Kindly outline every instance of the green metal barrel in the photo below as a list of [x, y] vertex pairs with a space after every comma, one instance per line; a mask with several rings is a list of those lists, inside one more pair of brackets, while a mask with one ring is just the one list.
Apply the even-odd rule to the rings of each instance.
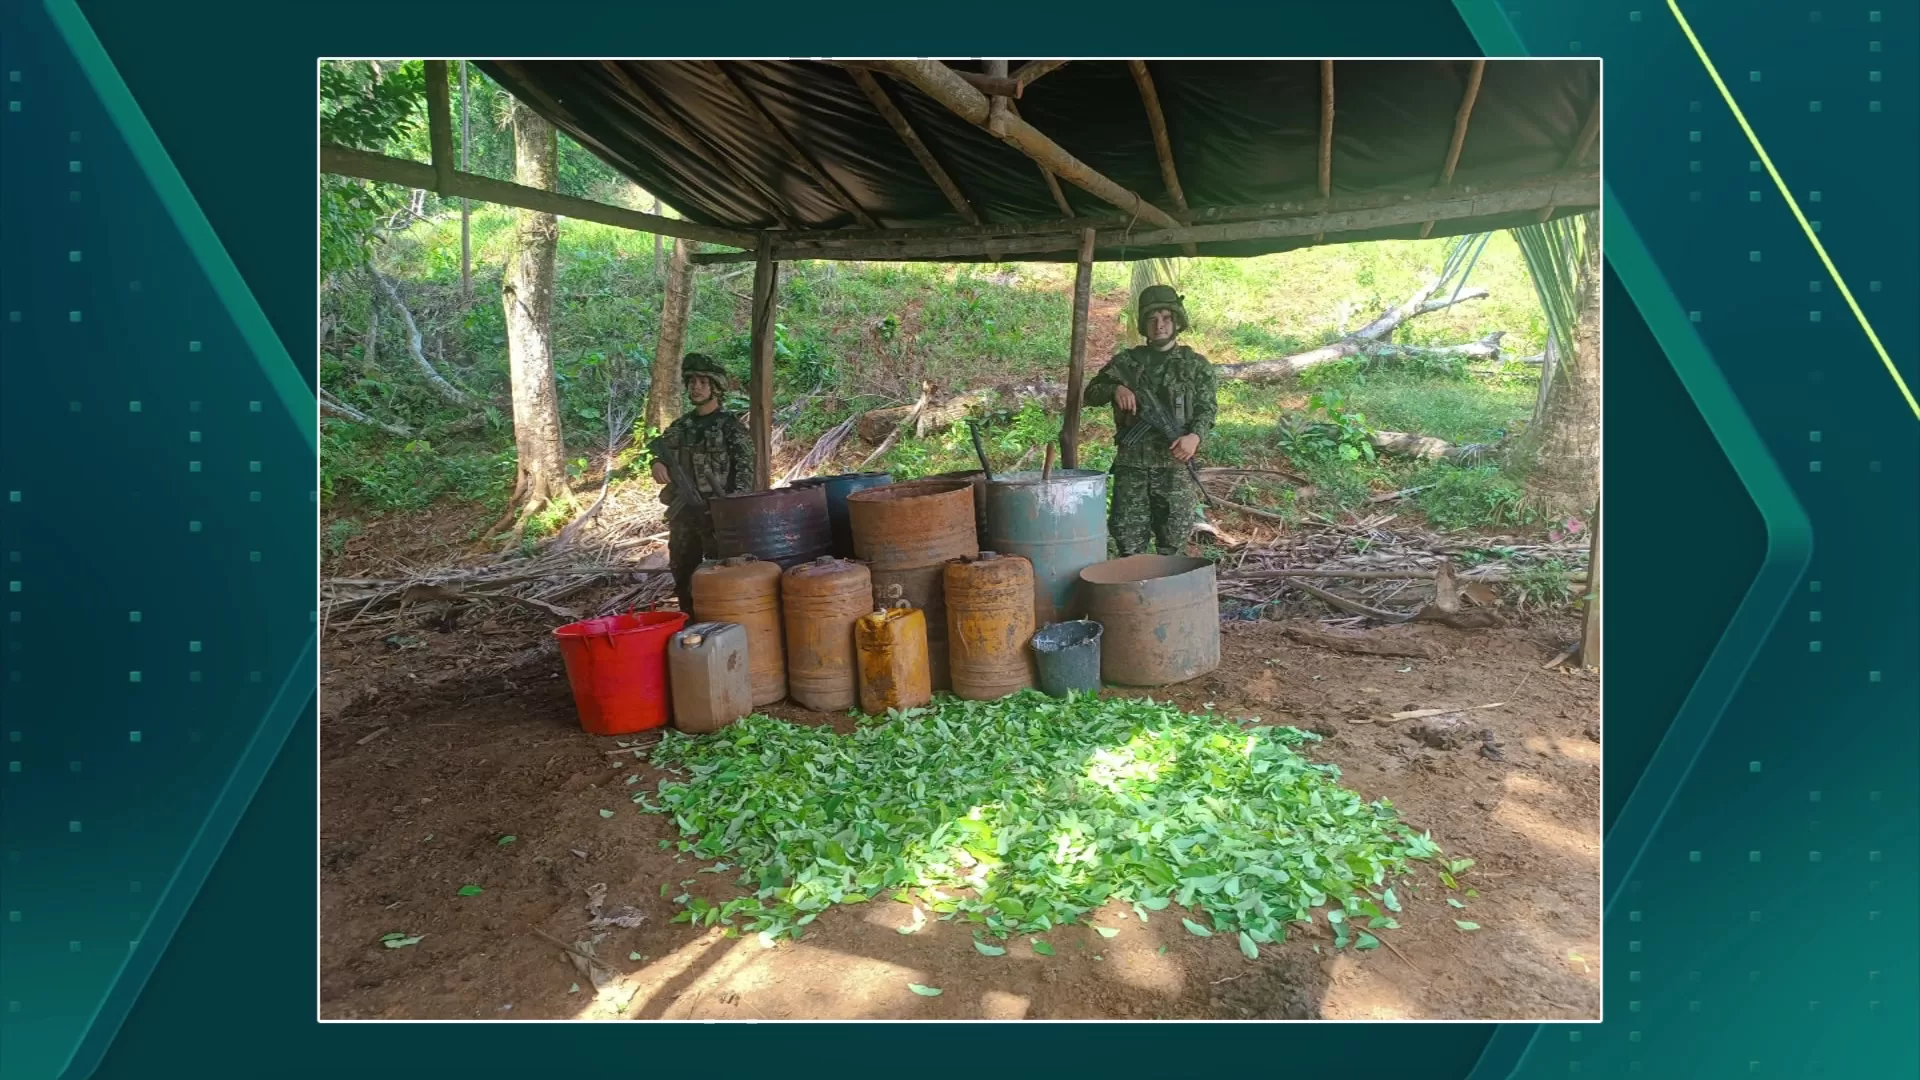
[[1037, 626], [1079, 618], [1085, 609], [1079, 581], [1080, 570], [1106, 560], [1108, 543], [1107, 516], [1107, 473], [1088, 470], [1056, 470], [1043, 483], [1039, 471], [996, 475], [986, 485], [987, 550], [1022, 556], [1033, 565]]

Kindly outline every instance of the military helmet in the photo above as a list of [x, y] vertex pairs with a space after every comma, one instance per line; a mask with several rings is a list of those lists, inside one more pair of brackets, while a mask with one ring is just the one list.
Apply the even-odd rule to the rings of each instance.
[[1138, 333], [1145, 337], [1147, 316], [1155, 310], [1170, 310], [1174, 317], [1176, 334], [1185, 332], [1190, 324], [1182, 298], [1170, 285], [1156, 284], [1145, 289], [1139, 294], [1136, 327]]
[[707, 355], [699, 353], [689, 353], [684, 357], [682, 367], [682, 378], [683, 382], [697, 375], [707, 377], [714, 385], [716, 392], [723, 393], [731, 389], [732, 384], [731, 379], [724, 367], [717, 361]]

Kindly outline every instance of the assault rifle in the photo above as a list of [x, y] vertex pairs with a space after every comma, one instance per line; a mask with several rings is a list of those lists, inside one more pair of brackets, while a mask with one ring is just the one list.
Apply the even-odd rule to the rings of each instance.
[[[1169, 446], [1187, 433], [1178, 429], [1168, 409], [1152, 394], [1134, 389], [1136, 420], [1119, 436], [1118, 445], [1123, 448], [1135, 445], [1156, 432], [1163, 437]], [[1185, 465], [1196, 486], [1200, 486], [1200, 480], [1193, 458], [1188, 458]]]
[[705, 542], [710, 545], [713, 539], [711, 518], [707, 501], [702, 495], [678, 452], [669, 452], [659, 458], [668, 473], [674, 496], [667, 507], [667, 519], [673, 521], [688, 513], [694, 515], [692, 520]]

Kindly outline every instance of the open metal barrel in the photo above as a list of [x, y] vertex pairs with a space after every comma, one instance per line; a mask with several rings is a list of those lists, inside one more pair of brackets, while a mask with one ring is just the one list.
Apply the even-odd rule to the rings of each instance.
[[1190, 557], [1143, 554], [1103, 562], [1080, 571], [1088, 617], [1104, 626], [1101, 654], [1102, 677], [1108, 682], [1128, 686], [1155, 687], [1183, 682], [1213, 671], [1220, 664], [1219, 608], [1213, 562]]

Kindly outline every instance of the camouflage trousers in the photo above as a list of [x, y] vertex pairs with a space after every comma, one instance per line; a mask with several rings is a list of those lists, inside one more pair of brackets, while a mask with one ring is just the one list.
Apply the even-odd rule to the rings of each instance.
[[1121, 557], [1150, 552], [1150, 546], [1165, 555], [1181, 555], [1198, 516], [1201, 495], [1187, 469], [1143, 468], [1116, 465], [1113, 469], [1109, 529]]
[[703, 522], [695, 522], [690, 512], [669, 522], [669, 562], [680, 610], [687, 613], [690, 623], [694, 621], [692, 587], [692, 577], [705, 558], [716, 557], [716, 553], [708, 550], [704, 537]]

